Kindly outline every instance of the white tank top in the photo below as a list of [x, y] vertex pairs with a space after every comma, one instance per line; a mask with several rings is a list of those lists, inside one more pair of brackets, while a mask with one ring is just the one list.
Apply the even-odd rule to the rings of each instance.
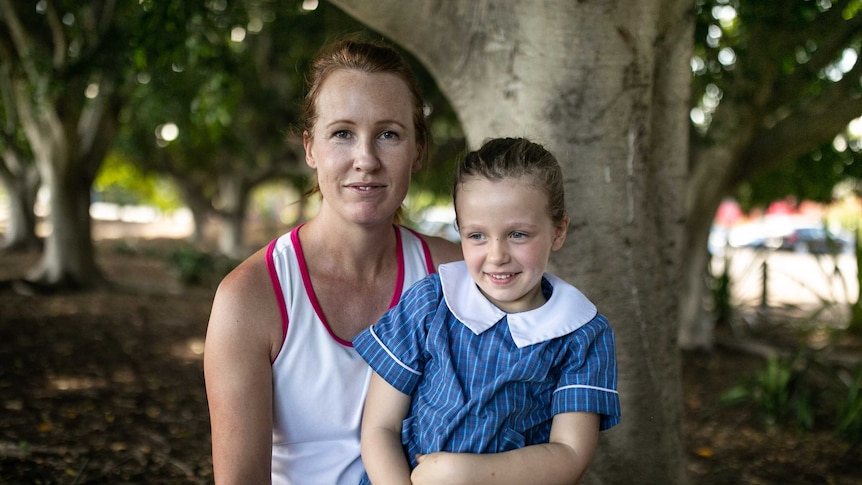
[[[356, 485], [363, 474], [359, 439], [360, 421], [371, 373], [370, 369], [349, 342], [336, 337], [328, 326], [312, 288], [299, 239], [298, 228], [272, 241], [267, 250], [267, 264], [282, 316], [283, 344], [273, 364], [273, 420], [272, 485]], [[390, 304], [395, 305], [407, 287], [435, 270], [426, 244], [415, 232], [400, 226], [395, 226], [398, 243], [398, 277]]]

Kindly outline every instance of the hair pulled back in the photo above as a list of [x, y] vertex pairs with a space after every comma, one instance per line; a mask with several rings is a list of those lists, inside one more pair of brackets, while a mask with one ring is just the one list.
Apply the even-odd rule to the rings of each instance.
[[509, 177], [527, 177], [532, 185], [546, 193], [548, 200], [548, 213], [554, 223], [558, 223], [566, 216], [565, 201], [562, 172], [558, 162], [554, 156], [541, 145], [522, 138], [495, 138], [486, 141], [479, 149], [471, 152], [457, 165], [453, 193], [456, 201], [459, 186], [472, 177], [478, 177], [490, 180], [498, 180]]
[[394, 74], [405, 82], [411, 95], [413, 110], [413, 120], [416, 136], [416, 144], [424, 163], [431, 142], [430, 133], [424, 115], [424, 103], [416, 76], [406, 59], [392, 47], [382, 42], [365, 39], [359, 35], [353, 35], [341, 39], [325, 46], [317, 53], [307, 78], [308, 90], [301, 107], [301, 130], [314, 137], [313, 129], [318, 115], [316, 102], [323, 85], [327, 78], [334, 72], [342, 70], [355, 70], [367, 73], [387, 73]]

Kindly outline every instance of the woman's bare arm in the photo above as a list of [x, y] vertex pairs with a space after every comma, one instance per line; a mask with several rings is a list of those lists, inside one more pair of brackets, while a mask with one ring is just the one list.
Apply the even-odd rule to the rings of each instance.
[[216, 485], [227, 484], [271, 483], [272, 426], [272, 377], [273, 333], [275, 325], [279, 323], [277, 309], [274, 318], [271, 310], [274, 306], [273, 292], [261, 260], [253, 256], [226, 277], [217, 290], [207, 330], [204, 358], [204, 369], [211, 424], [214, 476]]

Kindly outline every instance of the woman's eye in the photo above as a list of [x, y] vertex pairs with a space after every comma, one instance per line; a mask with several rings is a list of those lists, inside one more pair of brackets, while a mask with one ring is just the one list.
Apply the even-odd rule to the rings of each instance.
[[397, 133], [393, 131], [383, 131], [385, 132], [381, 133], [380, 138], [389, 140], [398, 138], [398, 133]]
[[338, 130], [334, 132], [332, 136], [335, 138], [345, 139], [349, 137], [350, 133], [346, 130]]

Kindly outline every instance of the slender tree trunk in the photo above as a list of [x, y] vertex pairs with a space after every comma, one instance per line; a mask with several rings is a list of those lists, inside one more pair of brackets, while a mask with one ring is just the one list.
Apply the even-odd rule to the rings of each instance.
[[198, 188], [184, 180], [181, 176], [174, 175], [173, 177], [179, 188], [184, 202], [191, 212], [193, 220], [193, 232], [189, 240], [194, 243], [202, 243], [206, 238], [206, 231], [210, 214], [212, 210], [211, 204], [207, 202], [199, 191]]
[[[8, 195], [9, 205], [9, 220], [0, 248], [13, 250], [20, 249], [36, 249], [41, 248], [41, 241], [36, 233], [36, 217], [34, 211], [34, 207], [40, 182], [38, 171], [34, 165], [24, 165], [18, 160], [7, 160], [5, 165], [0, 163], [0, 179]], [[10, 165], [20, 168], [14, 174], [6, 168]], [[17, 156], [7, 152], [4, 156], [4, 159]]]
[[248, 185], [241, 175], [225, 174], [219, 180], [219, 193], [223, 207], [220, 213], [220, 220], [221, 224], [219, 236], [219, 248], [222, 254], [239, 259], [247, 256], [244, 246], [245, 231], [244, 227], [247, 204], [249, 193]]

